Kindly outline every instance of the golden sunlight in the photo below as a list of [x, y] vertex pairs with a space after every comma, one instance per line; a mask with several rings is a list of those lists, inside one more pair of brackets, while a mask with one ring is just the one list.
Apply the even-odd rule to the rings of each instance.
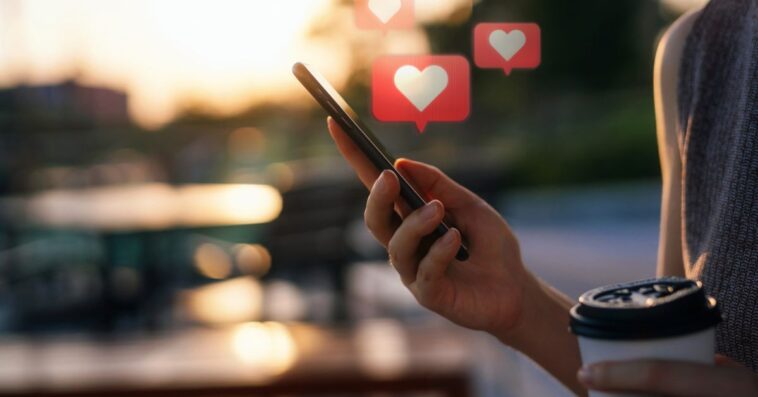
[[[158, 128], [189, 108], [199, 108], [218, 115], [235, 114], [259, 102], [288, 103], [308, 100], [290, 74], [290, 67], [296, 60], [305, 61], [317, 67], [339, 88], [346, 82], [352, 70], [365, 68], [375, 56], [385, 53], [428, 53], [429, 41], [421, 28], [408, 31], [395, 31], [385, 35], [379, 32], [358, 30], [354, 25], [351, 3], [332, 0], [108, 0], [0, 0], [0, 87], [21, 84], [54, 84], [73, 77], [83, 84], [123, 90], [129, 95], [129, 115], [144, 128]], [[453, 21], [469, 15], [472, 0], [419, 0], [417, 13], [420, 24]], [[312, 31], [329, 32], [313, 36]]]
[[0, 49], [0, 87], [22, 83], [38, 84], [51, 83], [74, 77], [88, 84], [101, 85], [127, 91], [130, 96], [130, 113], [137, 122], [148, 127], [156, 127], [170, 120], [185, 106], [204, 105], [215, 111], [229, 113], [241, 110], [263, 91], [275, 98], [277, 91], [272, 89], [282, 84], [288, 73], [297, 48], [307, 42], [307, 32], [313, 21], [329, 8], [331, 0], [278, 0], [274, 2], [243, 0], [115, 0], [106, 2], [94, 0], [31, 0], [25, 1], [3, 0], [0, 4]]

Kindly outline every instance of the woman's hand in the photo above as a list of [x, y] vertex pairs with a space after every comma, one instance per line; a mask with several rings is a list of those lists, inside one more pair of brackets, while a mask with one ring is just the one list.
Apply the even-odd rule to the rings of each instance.
[[[370, 190], [365, 212], [365, 222], [375, 238], [387, 248], [391, 262], [398, 272], [402, 281], [422, 305], [463, 326], [498, 334], [513, 328], [521, 321], [525, 287], [536, 284], [523, 267], [518, 244], [511, 230], [499, 214], [481, 198], [458, 184], [434, 167], [410, 160], [400, 160], [394, 165], [429, 202], [426, 206], [415, 211], [409, 211], [400, 198], [400, 186], [397, 176], [391, 171], [378, 172], [334, 121], [329, 119], [329, 130], [343, 156], [347, 159], [362, 181]], [[460, 231], [453, 228], [444, 236], [429, 244], [424, 240], [442, 221], [446, 216]], [[463, 263], [454, 259], [461, 243], [461, 234], [466, 237], [471, 258]], [[397, 212], [403, 213], [404, 219], [399, 218]]]
[[590, 389], [612, 392], [639, 393], [654, 395], [677, 397], [718, 397], [722, 396], [739, 397], [758, 397], [758, 375], [723, 356], [716, 356], [716, 366], [710, 365], [671, 361], [647, 360], [597, 363], [582, 368], [578, 374], [578, 380]]
[[[568, 311], [573, 301], [540, 281], [524, 268], [518, 243], [510, 228], [498, 213], [481, 198], [458, 184], [434, 167], [410, 160], [399, 160], [394, 166], [430, 203], [417, 211], [410, 211], [400, 197], [400, 186], [397, 176], [388, 170], [380, 174], [334, 121], [329, 119], [329, 130], [341, 153], [355, 170], [361, 180], [370, 190], [365, 212], [366, 224], [377, 240], [387, 248], [391, 262], [400, 275], [402, 281], [422, 305], [463, 326], [489, 332], [505, 343], [525, 353], [576, 393], [584, 394], [586, 390], [577, 380], [576, 373], [581, 363], [576, 337], [568, 332]], [[427, 238], [446, 216], [454, 227], [444, 236], [430, 243]], [[464, 263], [454, 259], [461, 242], [461, 235], [465, 236], [470, 256]]]

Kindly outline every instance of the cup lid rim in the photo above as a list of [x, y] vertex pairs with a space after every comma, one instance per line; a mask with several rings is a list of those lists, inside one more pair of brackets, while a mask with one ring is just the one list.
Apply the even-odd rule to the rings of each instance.
[[[716, 325], [721, 319], [716, 300], [712, 297], [706, 296], [701, 282], [677, 277], [666, 277], [642, 280], [599, 287], [582, 294], [577, 305], [570, 310], [570, 331], [579, 336], [600, 339], [646, 339], [676, 336], [700, 331]], [[674, 285], [678, 288], [671, 293], [641, 304], [638, 302], [627, 305], [620, 303], [599, 301], [596, 297], [622, 290], [650, 288], [656, 285]]]

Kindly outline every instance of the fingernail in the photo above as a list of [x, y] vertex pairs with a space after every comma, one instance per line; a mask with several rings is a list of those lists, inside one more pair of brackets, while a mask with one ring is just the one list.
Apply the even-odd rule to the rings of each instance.
[[447, 232], [442, 238], [441, 242], [445, 245], [449, 245], [453, 243], [455, 239], [455, 232], [451, 229], [447, 231]]
[[578, 377], [581, 382], [587, 385], [592, 385], [595, 379], [596, 371], [594, 367], [586, 365], [582, 366], [578, 372]]
[[430, 219], [436, 216], [440, 208], [440, 204], [436, 201], [431, 201], [433, 202], [428, 203], [422, 210], [421, 216], [425, 219]]

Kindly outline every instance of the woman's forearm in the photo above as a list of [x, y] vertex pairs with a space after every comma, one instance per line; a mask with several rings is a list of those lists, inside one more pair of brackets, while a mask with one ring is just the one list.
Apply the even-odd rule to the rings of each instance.
[[581, 365], [581, 361], [577, 339], [574, 335], [569, 332], [569, 309], [575, 304], [571, 299], [532, 275], [530, 279], [531, 286], [527, 288], [524, 305], [525, 311], [518, 326], [501, 335], [494, 335], [504, 343], [524, 353], [549, 372], [571, 390], [579, 395], [586, 395], [586, 389], [578, 382], [576, 374]]

